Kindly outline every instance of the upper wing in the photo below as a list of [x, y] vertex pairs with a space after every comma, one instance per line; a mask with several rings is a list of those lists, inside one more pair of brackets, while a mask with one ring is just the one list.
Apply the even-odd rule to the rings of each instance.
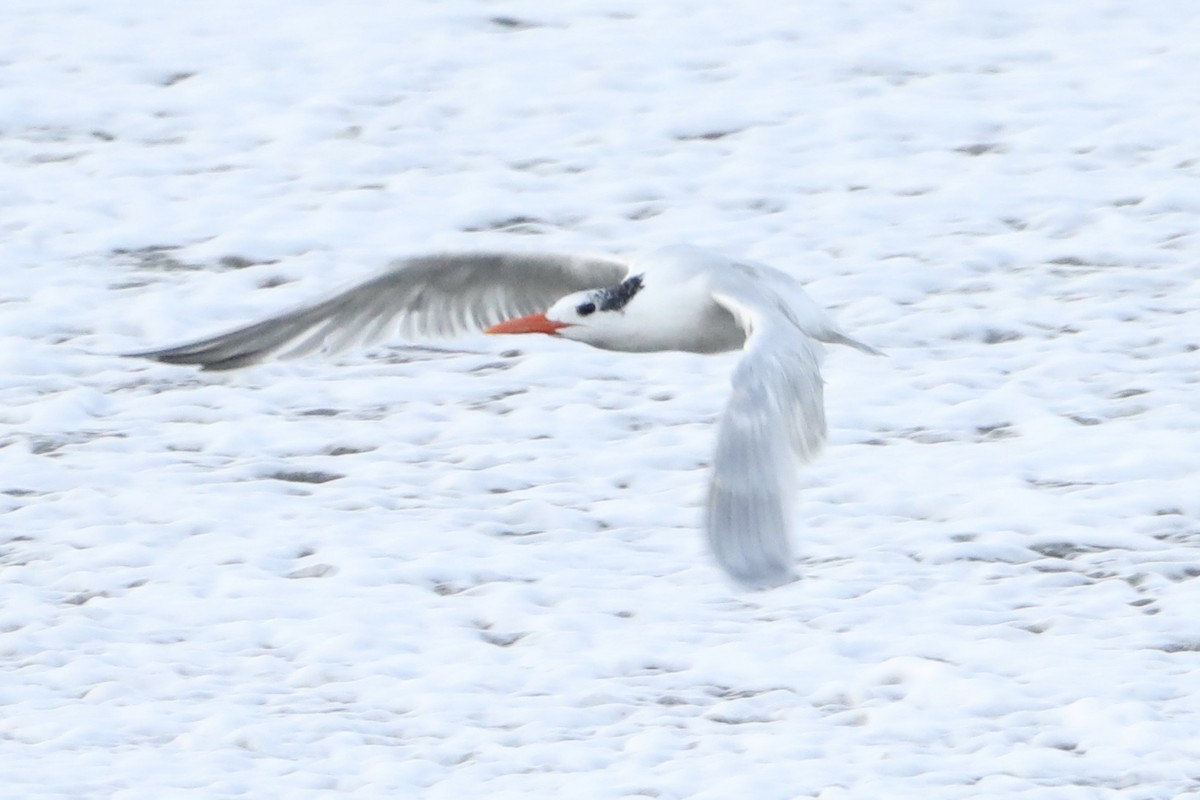
[[732, 376], [733, 391], [720, 423], [708, 501], [706, 535], [712, 552], [725, 571], [746, 588], [766, 589], [794, 580], [791, 538], [797, 469], [818, 453], [826, 437], [822, 379], [819, 373], [822, 345], [795, 327], [777, 307], [776, 300], [759, 287], [730, 285], [718, 288], [713, 299], [731, 312], [748, 335], [745, 352]]
[[338, 350], [356, 343], [375, 341], [394, 329], [410, 335], [447, 335], [472, 329], [480, 329], [512, 317], [544, 310], [558, 298], [577, 291], [614, 285], [628, 273], [627, 263], [600, 257], [510, 253], [469, 253], [423, 256], [398, 260], [376, 277], [322, 301], [312, 303], [232, 331], [174, 347], [130, 354], [170, 363], [197, 364], [212, 370], [232, 369], [257, 362], [276, 352], [292, 357], [318, 350]]

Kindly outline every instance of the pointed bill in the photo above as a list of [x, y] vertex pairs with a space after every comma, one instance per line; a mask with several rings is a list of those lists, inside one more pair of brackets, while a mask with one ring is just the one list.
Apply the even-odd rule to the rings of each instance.
[[549, 320], [542, 312], [529, 315], [505, 321], [485, 329], [486, 334], [514, 334], [535, 333], [552, 334], [561, 329], [569, 326], [568, 324]]

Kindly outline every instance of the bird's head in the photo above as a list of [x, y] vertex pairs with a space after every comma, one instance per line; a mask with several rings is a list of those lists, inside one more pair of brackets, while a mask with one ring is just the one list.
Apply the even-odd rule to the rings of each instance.
[[626, 318], [626, 307], [643, 288], [642, 275], [635, 275], [612, 287], [578, 292], [562, 297], [545, 312], [504, 321], [487, 329], [485, 333], [498, 334], [539, 333], [556, 335], [604, 348], [625, 349], [620, 347], [621, 340], [628, 335], [629, 322]]

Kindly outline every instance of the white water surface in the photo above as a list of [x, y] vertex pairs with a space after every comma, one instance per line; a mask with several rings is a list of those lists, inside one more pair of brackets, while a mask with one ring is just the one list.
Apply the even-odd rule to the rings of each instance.
[[[0, 795], [6, 798], [705, 798], [1170, 800], [1200, 796], [1200, 101], [1200, 7], [1191, 2], [744, 2], [310, 2], [6, 0], [0, 32]], [[833, 347], [826, 368], [831, 447], [802, 475], [798, 583], [765, 594], [736, 592], [705, 556], [699, 524], [715, 428], [737, 356], [623, 355], [532, 337], [405, 343], [216, 375], [116, 356], [236, 326], [368, 276], [393, 257], [447, 249], [516, 248], [624, 253], [685, 240], [787, 269], [856, 336], [888, 352], [880, 359]]]

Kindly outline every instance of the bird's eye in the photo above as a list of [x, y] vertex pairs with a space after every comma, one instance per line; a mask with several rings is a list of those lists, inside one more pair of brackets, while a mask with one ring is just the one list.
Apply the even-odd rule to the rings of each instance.
[[596, 309], [595, 303], [591, 302], [587, 302], [577, 306], [576, 311], [580, 316], [587, 316], [593, 313]]

